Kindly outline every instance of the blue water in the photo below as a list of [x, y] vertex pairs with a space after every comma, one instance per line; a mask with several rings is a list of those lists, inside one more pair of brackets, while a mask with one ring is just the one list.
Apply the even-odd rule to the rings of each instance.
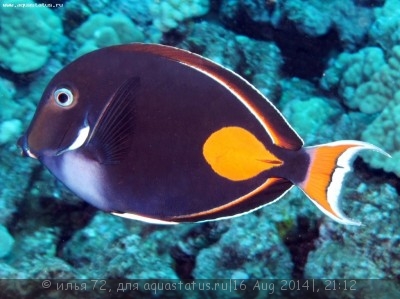
[[[62, 294], [77, 298], [85, 297], [101, 298], [107, 293], [142, 298], [265, 298], [268, 293], [276, 298], [300, 295], [311, 297], [312, 287], [322, 291], [314, 293], [315, 298], [399, 298], [400, 252], [399, 222], [400, 150], [399, 121], [400, 93], [400, 2], [396, 0], [286, 0], [156, 0], [78, 1], [74, 0], [41, 2], [2, 0], [0, 10], [0, 276], [0, 298], [59, 298]], [[372, 143], [390, 154], [391, 159], [370, 151], [354, 161], [354, 170], [343, 181], [341, 205], [345, 215], [363, 223], [362, 227], [339, 224], [324, 214], [298, 189], [294, 188], [277, 202], [240, 217], [206, 223], [163, 226], [123, 219], [100, 211], [82, 201], [60, 183], [36, 160], [21, 157], [16, 142], [29, 125], [44, 89], [52, 77], [67, 64], [83, 54], [107, 46], [132, 42], [159, 43], [186, 49], [206, 57], [241, 75], [276, 105], [307, 145], [350, 139]], [[179, 282], [216, 283], [214, 279], [228, 279], [229, 288], [202, 289], [178, 288]], [[147, 279], [166, 279], [177, 285], [151, 285], [160, 292], [143, 287]], [[265, 291], [260, 287], [258, 279], [263, 279]], [[284, 292], [286, 282], [289, 290]]]

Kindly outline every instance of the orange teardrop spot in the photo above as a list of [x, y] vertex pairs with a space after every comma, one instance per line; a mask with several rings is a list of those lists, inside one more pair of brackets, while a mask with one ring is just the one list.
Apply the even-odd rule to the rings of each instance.
[[203, 149], [203, 153], [204, 157], [213, 170], [219, 175], [233, 181], [247, 180], [256, 176], [260, 173], [264, 171], [283, 164], [283, 162], [266, 149], [264, 145], [250, 132], [243, 128], [239, 127], [224, 127], [210, 135], [204, 144]]

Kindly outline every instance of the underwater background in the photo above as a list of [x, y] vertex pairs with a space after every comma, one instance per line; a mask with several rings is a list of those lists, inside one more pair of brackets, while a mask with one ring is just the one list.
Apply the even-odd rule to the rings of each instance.
[[[14, 279], [96, 279], [100, 280], [167, 279], [187, 280], [214, 279], [232, 279], [240, 281], [259, 279], [340, 279], [357, 280], [357, 289], [307, 294], [308, 298], [400, 298], [400, 205], [398, 192], [400, 187], [400, 0], [75, 0], [57, 1], [1, 0], [0, 12], [0, 279], [0, 288], [0, 298], [103, 298], [101, 293], [51, 291], [27, 280], [22, 285]], [[238, 73], [254, 85], [276, 105], [308, 145], [346, 139], [364, 140], [380, 147], [392, 155], [391, 160], [374, 152], [363, 154], [354, 163], [354, 172], [348, 175], [342, 193], [344, 214], [362, 222], [363, 226], [348, 226], [336, 223], [318, 210], [299, 189], [294, 188], [278, 202], [241, 217], [213, 222], [172, 226], [153, 225], [124, 219], [99, 211], [85, 203], [70, 192], [36, 161], [22, 158], [16, 142], [30, 122], [43, 90], [54, 74], [79, 56], [105, 46], [132, 42], [161, 43], [189, 50], [209, 58]], [[259, 290], [248, 292], [214, 290], [188, 294], [186, 290], [161, 290], [157, 292], [125, 291], [118, 294], [124, 298], [294, 298], [299, 292], [275, 293]], [[375, 279], [373, 284], [367, 285], [363, 279]]]

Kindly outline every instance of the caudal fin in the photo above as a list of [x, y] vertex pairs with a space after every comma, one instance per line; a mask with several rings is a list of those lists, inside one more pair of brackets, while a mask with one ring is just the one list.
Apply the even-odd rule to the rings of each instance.
[[305, 148], [310, 156], [310, 163], [305, 180], [298, 185], [303, 191], [320, 210], [333, 219], [340, 223], [354, 225], [360, 225], [361, 223], [346, 217], [340, 208], [340, 195], [341, 189], [345, 175], [352, 169], [351, 164], [358, 152], [365, 149], [374, 150], [390, 157], [391, 156], [381, 149], [371, 144], [363, 142], [350, 140], [340, 141]]

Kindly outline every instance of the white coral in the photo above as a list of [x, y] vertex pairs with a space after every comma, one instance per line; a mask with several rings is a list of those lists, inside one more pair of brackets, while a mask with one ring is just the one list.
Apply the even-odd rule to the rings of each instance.
[[204, 15], [208, 13], [210, 5], [208, 0], [154, 0], [149, 6], [150, 11], [154, 18], [153, 25], [163, 32], [167, 32], [173, 29], [178, 27], [179, 23], [187, 19]]
[[[46, 7], [9, 7], [3, 6], [1, 11], [0, 24], [1, 31], [0, 38], [0, 64], [4, 67], [16, 73], [22, 73], [35, 71], [41, 68], [47, 62], [51, 47], [58, 42], [62, 34], [62, 27], [60, 18], [51, 10]], [[24, 5], [33, 5], [33, 2], [29, 0], [10, 0], [6, 2], [10, 5], [26, 4]]]
[[334, 64], [327, 69], [321, 82], [322, 87], [326, 89], [333, 89], [337, 88], [339, 94], [343, 99], [346, 105], [353, 109], [358, 109], [362, 112], [371, 114], [382, 111], [389, 101], [393, 98], [395, 93], [400, 87], [400, 46], [392, 48], [392, 56], [386, 60], [384, 52], [380, 48], [374, 47], [370, 47], [364, 48], [358, 52], [353, 54], [345, 53], [339, 55]]
[[393, 172], [400, 178], [400, 90], [395, 95], [393, 99], [382, 112], [367, 128], [362, 134], [362, 140], [373, 143], [388, 152], [392, 157], [390, 160], [385, 156], [372, 153], [364, 153], [363, 157], [372, 167], [382, 169], [388, 172]]
[[384, 49], [385, 51], [390, 52], [393, 47], [400, 44], [400, 0], [387, 0], [383, 7], [377, 8], [374, 11], [376, 19], [372, 26], [369, 34], [370, 40], [374, 42]]
[[381, 48], [373, 47], [365, 48], [356, 53], [352, 54], [345, 53], [341, 54], [333, 65], [325, 72], [325, 76], [320, 84], [327, 89], [338, 89], [339, 95], [343, 97], [345, 104], [351, 108], [358, 109], [363, 112], [372, 114], [376, 113], [380, 113], [376, 119], [368, 126], [362, 134], [362, 139], [375, 145], [380, 147], [391, 155], [392, 160], [385, 156], [374, 153], [364, 153], [363, 157], [366, 162], [373, 167], [383, 169], [388, 172], [393, 172], [400, 177], [400, 64], [400, 44], [391, 48], [386, 54]]
[[116, 13], [110, 16], [98, 13], [100, 14], [94, 14], [74, 32], [75, 39], [80, 48], [77, 51], [76, 56], [80, 56], [97, 49], [108, 46], [126, 43], [136, 42], [140, 42], [144, 40], [144, 37], [142, 33], [130, 19], [124, 15]]

